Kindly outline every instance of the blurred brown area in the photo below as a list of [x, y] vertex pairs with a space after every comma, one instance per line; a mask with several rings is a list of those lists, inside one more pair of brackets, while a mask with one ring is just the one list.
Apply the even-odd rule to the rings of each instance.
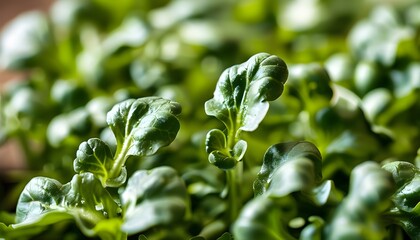
[[[53, 0], [0, 0], [0, 29], [2, 29], [7, 23], [20, 14], [26, 11], [35, 10], [47, 11]], [[0, 67], [0, 91], [3, 89], [5, 82], [12, 80], [18, 76], [18, 73], [9, 71], [6, 71]]]
[[[26, 11], [35, 10], [47, 11], [49, 7], [53, 0], [0, 0], [0, 30], [2, 30], [5, 25], [14, 18], [20, 14]], [[0, 171], [5, 171], [22, 168], [24, 165], [24, 160], [21, 152], [16, 142], [10, 141], [4, 145], [0, 147]], [[0, 68], [0, 94], [3, 89], [6, 83], [12, 81], [20, 76], [20, 73], [5, 70]], [[0, 111], [3, 111], [2, 107], [0, 101]]]

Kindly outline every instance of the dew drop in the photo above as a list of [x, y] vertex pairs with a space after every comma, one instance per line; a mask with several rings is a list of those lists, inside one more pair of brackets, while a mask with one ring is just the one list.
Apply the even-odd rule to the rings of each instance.
[[105, 208], [104, 207], [102, 203], [98, 203], [100, 204], [95, 205], [95, 210], [100, 211], [101, 211]]

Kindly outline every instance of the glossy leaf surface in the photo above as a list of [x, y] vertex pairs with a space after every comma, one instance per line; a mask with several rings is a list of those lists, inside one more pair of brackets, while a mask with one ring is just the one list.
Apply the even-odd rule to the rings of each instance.
[[205, 106], [206, 114], [217, 118], [223, 122], [229, 131], [235, 131], [239, 130], [248, 131], [254, 131], [262, 120], [268, 110], [269, 105], [267, 101], [272, 101], [278, 98], [282, 94], [284, 86], [288, 76], [288, 72], [286, 64], [278, 57], [264, 53], [253, 55], [247, 62], [233, 66], [223, 72], [219, 79], [212, 99], [206, 102]]
[[88, 235], [96, 235], [97, 233], [92, 230], [96, 223], [102, 220], [116, 217], [120, 211], [118, 205], [111, 196], [102, 186], [98, 180], [90, 173], [76, 174], [70, 182], [64, 185], [53, 179], [42, 177], [33, 178], [27, 185], [20, 196], [17, 206], [16, 213], [16, 220], [17, 224], [11, 225], [16, 228], [31, 226], [41, 226], [55, 223], [70, 218], [74, 219], [84, 233]]
[[106, 143], [99, 139], [94, 138], [80, 144], [79, 148], [76, 154], [76, 158], [74, 161], [74, 171], [77, 173], [89, 172], [94, 173], [96, 177], [100, 180], [103, 186], [106, 186], [107, 181], [109, 173], [111, 170], [114, 159], [110, 149]]
[[128, 158], [133, 156], [138, 157], [154, 154], [158, 149], [171, 143], [175, 138], [180, 126], [176, 117], [181, 111], [181, 107], [178, 103], [158, 97], [146, 97], [134, 100], [130, 99], [115, 105], [107, 115], [107, 122], [116, 137], [117, 147], [114, 164], [110, 173], [110, 178], [117, 178], [120, 174], [120, 169]]
[[391, 199], [394, 203], [395, 207], [390, 210], [390, 214], [397, 220], [412, 239], [419, 239], [420, 233], [420, 228], [418, 224], [420, 220], [420, 169], [408, 162], [396, 161], [387, 164], [383, 166], [384, 169], [391, 173], [393, 178], [396, 183], [397, 189]]
[[182, 221], [187, 208], [186, 199], [187, 199], [186, 188], [182, 180], [177, 175], [176, 171], [169, 167], [158, 167], [149, 171], [145, 170], [140, 170], [134, 173], [128, 181], [127, 186], [121, 195], [121, 201], [124, 211], [124, 222], [121, 229], [129, 234], [142, 232], [152, 227], [174, 223]]
[[254, 192], [256, 196], [260, 195], [267, 194], [280, 197], [285, 196], [293, 192], [300, 191], [311, 190], [322, 178], [321, 166], [322, 164], [321, 156], [317, 148], [311, 143], [302, 141], [300, 142], [293, 142], [277, 144], [269, 148], [265, 154], [263, 164], [256, 180], [254, 183]]

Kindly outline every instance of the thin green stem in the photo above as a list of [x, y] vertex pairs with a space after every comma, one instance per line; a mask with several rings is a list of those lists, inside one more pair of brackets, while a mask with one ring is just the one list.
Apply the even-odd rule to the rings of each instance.
[[228, 201], [229, 221], [229, 225], [233, 223], [236, 219], [242, 206], [242, 196], [241, 192], [242, 178], [243, 165], [241, 161], [236, 166], [235, 168], [226, 171], [227, 180], [228, 194]]
[[[236, 219], [239, 213], [239, 211], [242, 207], [242, 199], [240, 189], [242, 182], [243, 163], [242, 163], [241, 159], [236, 159], [238, 162], [234, 168], [226, 171], [227, 182], [228, 194], [228, 202], [229, 220], [228, 225], [232, 224]], [[236, 143], [240, 140], [239, 136], [240, 132], [236, 126], [240, 126], [239, 125], [240, 120], [237, 119], [236, 124], [229, 129], [228, 134], [227, 140], [228, 140], [227, 146], [231, 153]]]
[[131, 138], [129, 137], [126, 139], [130, 139], [126, 142], [125, 140], [123, 144], [122, 143], [122, 148], [118, 149], [117, 150], [114, 158], [114, 162], [111, 169], [109, 174], [109, 178], [117, 178], [121, 172], [122, 169], [125, 164], [126, 159], [126, 155], [129, 149], [129, 147], [131, 144]]
[[236, 176], [236, 172], [235, 167], [234, 169], [228, 170], [226, 172], [227, 179], [228, 193], [228, 207], [229, 215], [228, 217], [229, 221], [229, 225], [234, 222], [238, 214], [239, 208], [238, 210], [237, 191]]

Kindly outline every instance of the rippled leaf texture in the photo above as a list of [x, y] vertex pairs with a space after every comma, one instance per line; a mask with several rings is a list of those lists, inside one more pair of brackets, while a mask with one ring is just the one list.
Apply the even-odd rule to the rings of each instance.
[[37, 177], [32, 179], [26, 186], [19, 198], [16, 211], [16, 222], [18, 223], [11, 226], [17, 229], [32, 227], [49, 225], [67, 219], [74, 218], [82, 231], [87, 235], [92, 236], [96, 234], [92, 229], [96, 223], [109, 218], [113, 218], [117, 216], [119, 211], [119, 207], [108, 192], [104, 189], [98, 180], [90, 173], [76, 174], [70, 182], [63, 185], [59, 182], [53, 179], [44, 177]]
[[[256, 196], [266, 194], [280, 197], [285, 196], [293, 192], [302, 191], [313, 191], [316, 184], [320, 182], [322, 178], [322, 157], [316, 146], [309, 142], [300, 141], [296, 142], [282, 143], [274, 145], [268, 149], [264, 157], [263, 164], [256, 180], [254, 183], [254, 192]], [[317, 194], [324, 192], [319, 189], [318, 188]]]
[[116, 156], [123, 153], [125, 159], [131, 156], [142, 156], [154, 154], [160, 148], [167, 145], [173, 141], [180, 127], [179, 123], [176, 117], [181, 111], [181, 107], [178, 103], [158, 97], [148, 97], [137, 99], [129, 99], [113, 107], [111, 111], [107, 113], [107, 122], [116, 137], [117, 147]]
[[76, 158], [74, 161], [74, 171], [77, 173], [89, 172], [94, 173], [96, 177], [100, 180], [103, 186], [106, 186], [109, 178], [109, 172], [111, 171], [114, 159], [110, 149], [106, 143], [99, 139], [94, 138], [82, 143], [81, 143], [78, 150], [77, 149]]
[[395, 161], [384, 165], [383, 168], [392, 174], [394, 180], [397, 186], [397, 189], [391, 198], [395, 206], [391, 211], [391, 217], [400, 223], [400, 224], [412, 239], [420, 239], [420, 172], [419, 168], [408, 162]]
[[391, 175], [380, 167], [376, 162], [364, 162], [353, 169], [350, 178], [350, 188], [349, 193], [339, 206], [334, 215], [330, 226], [326, 228], [328, 230], [326, 239], [385, 239], [388, 234], [381, 218], [381, 213], [388, 208], [391, 204], [390, 198], [395, 189], [395, 185]]
[[136, 99], [130, 99], [115, 105], [107, 115], [107, 122], [114, 134], [117, 142], [117, 148], [114, 156], [106, 143], [99, 139], [94, 138], [80, 144], [74, 163], [74, 169], [76, 173], [91, 172], [99, 179], [104, 187], [107, 186], [118, 187], [126, 181], [126, 175], [125, 162], [130, 157], [140, 157], [154, 154], [158, 149], [171, 143], [175, 138], [180, 126], [178, 120], [175, 115], [181, 113], [181, 108], [178, 103], [158, 97], [147, 97]]
[[287, 67], [283, 60], [276, 56], [265, 53], [260, 53], [251, 57], [247, 62], [233, 66], [225, 70], [219, 78], [213, 98], [209, 100], [205, 103], [205, 110], [207, 115], [214, 116], [223, 122], [229, 131], [235, 131], [239, 130], [248, 131], [254, 131], [267, 113], [269, 106], [268, 101], [272, 101], [278, 98], [282, 94], [284, 86], [288, 76], [288, 72]]
[[176, 223], [183, 220], [186, 209], [187, 194], [185, 185], [174, 169], [165, 166], [152, 169], [151, 171], [144, 170], [140, 170], [134, 173], [128, 181], [127, 186], [121, 195], [121, 202], [124, 209], [124, 222], [122, 226], [122, 230], [130, 234], [144, 231], [156, 226]]

